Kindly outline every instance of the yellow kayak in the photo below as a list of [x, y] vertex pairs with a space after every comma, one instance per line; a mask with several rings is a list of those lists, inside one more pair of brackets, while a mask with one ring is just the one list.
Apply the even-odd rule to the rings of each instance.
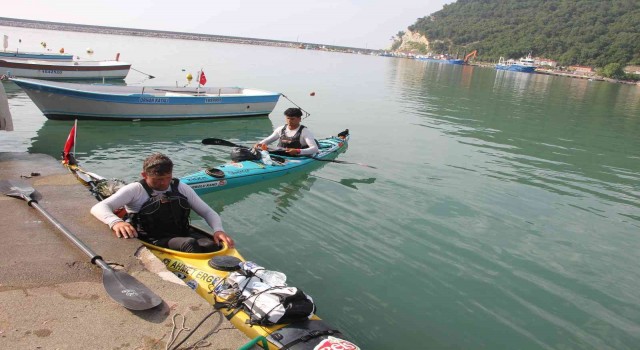
[[[185, 283], [218, 310], [238, 329], [252, 339], [261, 336], [265, 337], [269, 344], [269, 349], [311, 350], [331, 350], [335, 349], [350, 350], [360, 350], [357, 346], [346, 339], [342, 333], [322, 320], [313, 313], [303, 319], [297, 318], [294, 322], [279, 324], [274, 324], [267, 322], [256, 323], [251, 316], [256, 314], [252, 306], [250, 310], [246, 303], [242, 302], [248, 298], [229, 297], [217, 288], [226, 282], [228, 277], [240, 270], [238, 263], [246, 262], [237, 250], [223, 246], [220, 250], [209, 253], [188, 253], [160, 247], [141, 241], [164, 265]], [[98, 175], [81, 169], [77, 164], [64, 164], [92, 193], [99, 201], [107, 197], [99, 191], [102, 187], [111, 185], [105, 183], [105, 179]], [[210, 234], [202, 229], [192, 226], [194, 230]], [[258, 305], [256, 294], [253, 305]]]
[[154, 246], [146, 242], [142, 242], [155, 256], [163, 262], [166, 268], [182, 279], [185, 284], [193, 289], [202, 297], [221, 311], [224, 316], [238, 329], [251, 338], [263, 336], [269, 341], [269, 349], [294, 349], [298, 350], [309, 349], [336, 349], [355, 350], [360, 348], [345, 339], [343, 335], [314, 314], [307, 320], [284, 324], [279, 324], [268, 326], [251, 324], [251, 318], [246, 307], [242, 304], [235, 306], [225, 304], [226, 299], [215, 292], [216, 286], [226, 279], [231, 272], [213, 268], [212, 259], [225, 256], [237, 258], [241, 261], [245, 261], [237, 250], [225, 247], [218, 251], [210, 253], [187, 253]]

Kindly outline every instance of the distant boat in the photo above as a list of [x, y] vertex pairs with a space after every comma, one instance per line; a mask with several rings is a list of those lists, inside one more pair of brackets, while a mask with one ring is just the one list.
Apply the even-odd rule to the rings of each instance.
[[124, 62], [110, 60], [106, 61], [67, 61], [57, 62], [38, 60], [28, 60], [0, 59], [0, 75], [11, 77], [46, 79], [58, 80], [69, 79], [77, 80], [80, 79], [124, 79], [130, 70], [131, 64]]
[[0, 59], [25, 60], [33, 60], [54, 61], [58, 62], [67, 61], [72, 61], [74, 56], [72, 54], [58, 53], [44, 53], [30, 52], [8, 51], [0, 51]]
[[32, 79], [9, 79], [24, 90], [47, 118], [60, 120], [79, 119], [112, 120], [167, 120], [198, 119], [268, 115], [272, 112], [281, 93], [238, 87], [178, 87], [168, 86], [162, 87], [122, 86], [99, 84], [83, 84], [47, 81]]
[[417, 61], [418, 60], [425, 61], [442, 63], [447, 64], [451, 64], [460, 65], [464, 64], [464, 60], [462, 59], [455, 59], [447, 55], [440, 55], [438, 56], [416, 56]]
[[513, 60], [514, 59], [505, 60], [504, 57], [500, 57], [498, 64], [494, 67], [498, 70], [503, 70], [521, 72], [530, 73], [535, 72], [536, 67], [533, 59], [530, 54], [525, 57], [520, 58], [519, 61]]
[[[64, 48], [60, 49], [60, 53], [46, 52], [21, 52], [17, 49], [14, 51], [8, 51], [9, 43], [9, 38], [7, 35], [3, 35], [3, 51], [0, 51], [0, 59], [16, 59], [20, 60], [29, 59], [33, 59], [51, 61], [73, 61], [73, 55], [64, 53]], [[41, 45], [46, 49], [46, 43], [41, 41]]]

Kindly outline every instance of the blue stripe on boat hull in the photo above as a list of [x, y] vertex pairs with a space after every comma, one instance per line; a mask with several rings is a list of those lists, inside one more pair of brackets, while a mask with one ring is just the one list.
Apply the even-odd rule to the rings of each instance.
[[[225, 104], [267, 102], [273, 102], [279, 100], [279, 94], [260, 96], [223, 96], [221, 102], [206, 102], [203, 97], [189, 96], [180, 96], [160, 97], [150, 94], [138, 93], [125, 95], [96, 93], [97, 92], [75, 90], [58, 88], [53, 86], [34, 84], [27, 82], [18, 80], [14, 80], [15, 83], [25, 90], [29, 90], [54, 94], [66, 97], [76, 97], [92, 101], [113, 102], [132, 104], [153, 105], [172, 105]], [[215, 100], [217, 96], [207, 96], [208, 99]], [[154, 103], [146, 102], [151, 99], [153, 99]], [[166, 99], [166, 102], [161, 101]]]
[[[246, 91], [238, 88], [225, 88], [236, 92], [217, 95], [209, 94], [171, 93], [165, 94], [153, 89], [148, 87], [148, 91], [156, 91], [155, 95], [150, 94], [128, 93], [132, 91], [143, 91], [143, 87], [101, 87], [101, 89], [111, 88], [115, 91], [125, 91], [121, 93], [78, 90], [82, 87], [86, 89], [97, 89], [92, 85], [45, 82], [31, 81], [17, 79], [12, 80], [25, 91], [47, 118], [59, 120], [70, 119], [119, 120], [174, 120], [253, 116], [267, 115], [272, 112], [281, 94], [268, 92], [252, 95], [243, 95], [239, 92]], [[68, 88], [78, 86], [78, 89]]]
[[[166, 121], [185, 120], [208, 119], [221, 119], [243, 117], [261, 117], [268, 116], [270, 112], [258, 112], [254, 114], [245, 113], [234, 115], [227, 114], [215, 115], [207, 115], [191, 116], [187, 115], [165, 116], [157, 116], [159, 117], [147, 116], [91, 116], [84, 115], [79, 119], [85, 120], [98, 120], [121, 121], [129, 121], [142, 119], [146, 121]], [[46, 117], [51, 120], [73, 120], [80, 118], [77, 114], [45, 114]]]
[[532, 73], [535, 72], [535, 67], [521, 66], [509, 65], [511, 66], [496, 65], [496, 69], [498, 70], [511, 71], [528, 73]]
[[17, 52], [0, 52], [0, 58], [29, 60], [30, 59], [42, 60], [53, 61], [73, 61], [73, 55], [69, 54], [49, 54], [39, 53]]

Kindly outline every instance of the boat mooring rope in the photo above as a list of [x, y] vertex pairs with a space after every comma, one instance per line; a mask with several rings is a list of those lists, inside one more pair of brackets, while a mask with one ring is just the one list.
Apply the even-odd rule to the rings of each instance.
[[[164, 350], [177, 350], [189, 337], [193, 335], [198, 328], [210, 317], [218, 312], [219, 316], [217, 323], [211, 329], [211, 330], [187, 349], [196, 349], [200, 347], [205, 347], [210, 345], [209, 341], [205, 341], [208, 337], [217, 332], [224, 329], [236, 329], [234, 328], [225, 328], [219, 329], [219, 326], [222, 324], [223, 318], [222, 314], [218, 310], [214, 310], [203, 318], [193, 329], [186, 327], [185, 328], [186, 316], [179, 313], [174, 314], [172, 318], [173, 325], [168, 342]], [[189, 332], [184, 339], [174, 346], [173, 345], [182, 331], [187, 331]], [[173, 333], [177, 330], [176, 324], [176, 319], [178, 316], [182, 316], [182, 323], [176, 334]]]
[[310, 116], [310, 113], [309, 113], [305, 110], [295, 103], [285, 95], [281, 93], [281, 95], [294, 105], [299, 108], [299, 109], [305, 113], [305, 117], [301, 119], [303, 119], [303, 120]]
[[[169, 339], [166, 346], [165, 345], [165, 350], [169, 350], [171, 346], [178, 336], [183, 330], [190, 331], [191, 329], [185, 326], [186, 317], [179, 313], [177, 313], [173, 315], [172, 319], [172, 323], [173, 323]], [[176, 329], [176, 318], [179, 316], [183, 317], [182, 318], [182, 324], [180, 328], [176, 334], [174, 336], [174, 333]]]
[[142, 72], [132, 67], [130, 67], [130, 69], [140, 73], [148, 76], [149, 79], [154, 79], [155, 77], [155, 76]]

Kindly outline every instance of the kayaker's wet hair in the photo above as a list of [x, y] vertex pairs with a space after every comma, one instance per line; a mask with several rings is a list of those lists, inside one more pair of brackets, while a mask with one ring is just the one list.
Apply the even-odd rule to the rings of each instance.
[[300, 108], [287, 108], [289, 109], [285, 110], [284, 115], [288, 117], [302, 117], [303, 114]]
[[159, 153], [154, 153], [145, 159], [143, 165], [143, 171], [148, 175], [165, 175], [171, 173], [173, 169], [173, 162], [166, 155]]

